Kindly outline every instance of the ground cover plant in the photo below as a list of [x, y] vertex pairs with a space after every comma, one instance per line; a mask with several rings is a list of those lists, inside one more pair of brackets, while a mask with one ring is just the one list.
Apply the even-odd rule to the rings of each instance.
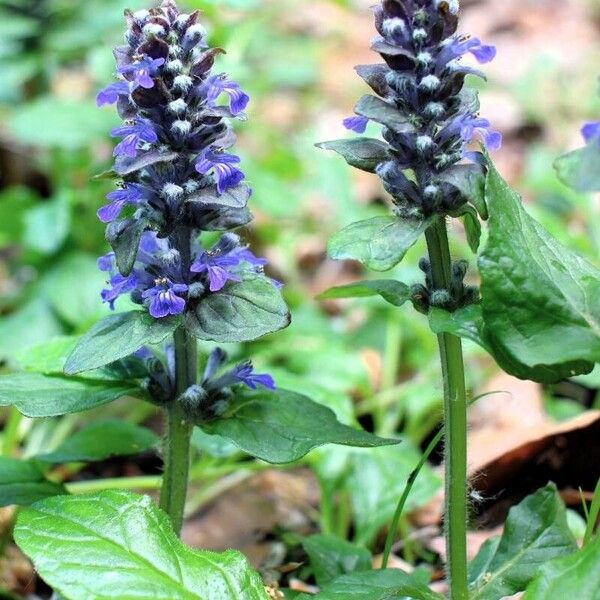
[[[373, 92], [363, 95], [344, 124], [355, 136], [322, 142], [337, 122], [336, 93], [313, 114], [321, 129], [307, 131], [297, 118], [315, 101], [314, 67], [332, 51], [317, 29], [308, 37], [296, 20], [304, 8], [236, 1], [127, 6], [125, 42], [116, 45], [113, 65], [105, 36], [116, 36], [123, 11], [118, 0], [85, 7], [50, 1], [1, 6], [13, 26], [5, 33], [20, 62], [0, 57], [7, 78], [3, 97], [14, 137], [41, 149], [38, 160], [25, 168], [19, 151], [3, 150], [1, 246], [8, 271], [3, 280], [0, 403], [5, 408], [0, 463], [3, 544], [0, 593], [9, 598], [350, 598], [555, 599], [571, 593], [598, 598], [600, 550], [595, 529], [600, 509], [597, 397], [598, 327], [597, 209], [587, 194], [599, 191], [600, 129], [589, 117], [580, 130], [586, 146], [558, 157], [540, 146], [532, 150], [520, 184], [546, 202], [526, 207], [492, 161], [504, 151], [487, 103], [481, 115], [476, 89], [485, 94], [484, 72], [502, 59], [502, 50], [463, 33], [457, 1], [384, 0], [374, 7], [377, 35], [370, 45], [383, 61], [355, 68]], [[63, 96], [54, 90], [84, 55], [99, 109], [67, 77]], [[318, 9], [340, 16], [364, 12], [343, 2], [322, 2]], [[376, 203], [357, 203], [352, 185], [376, 195]], [[358, 178], [323, 150], [334, 150], [360, 171]], [[530, 118], [550, 129], [556, 125], [540, 112]], [[596, 99], [580, 115], [598, 115]], [[338, 209], [334, 220], [323, 219], [334, 202]]]

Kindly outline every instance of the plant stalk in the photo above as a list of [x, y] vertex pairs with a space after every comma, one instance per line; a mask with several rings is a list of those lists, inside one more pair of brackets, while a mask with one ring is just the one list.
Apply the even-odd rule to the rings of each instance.
[[[450, 592], [450, 600], [468, 600], [466, 539], [467, 529], [467, 409], [463, 357], [460, 337], [444, 333], [437, 336], [441, 361], [444, 387], [445, 472], [445, 532], [448, 561], [447, 574]], [[435, 289], [450, 289], [452, 274], [452, 268], [445, 219], [439, 216], [426, 232], [426, 238], [431, 266], [432, 283]]]
[[[163, 450], [164, 468], [160, 500], [160, 506], [170, 517], [174, 529], [178, 535], [182, 526], [188, 483], [190, 456], [190, 442], [193, 424], [189, 422], [181, 406], [177, 403], [176, 398], [197, 382], [197, 344], [195, 338], [181, 325], [174, 334], [175, 373], [176, 381], [176, 396], [165, 410], [166, 431]], [[175, 246], [181, 252], [182, 272], [188, 272], [191, 258], [191, 230], [183, 229], [176, 235]]]

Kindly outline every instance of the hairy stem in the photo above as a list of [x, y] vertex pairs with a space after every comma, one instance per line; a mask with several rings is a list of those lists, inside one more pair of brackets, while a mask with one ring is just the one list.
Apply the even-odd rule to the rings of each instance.
[[[466, 539], [467, 525], [467, 441], [466, 396], [462, 347], [460, 338], [450, 334], [438, 334], [438, 340], [442, 369], [444, 388], [445, 473], [445, 531], [448, 560], [448, 577], [451, 600], [468, 600]], [[426, 237], [432, 272], [432, 281], [435, 289], [450, 289], [452, 267], [445, 222], [443, 217], [439, 217], [426, 232]]]
[[[164, 458], [164, 469], [160, 500], [160, 507], [169, 515], [175, 531], [179, 534], [181, 530], [187, 491], [190, 459], [190, 440], [193, 426], [188, 420], [182, 408], [174, 399], [165, 410], [166, 429], [163, 452]], [[191, 336], [184, 326], [180, 326], [174, 333], [174, 343], [176, 386], [176, 397], [197, 382], [197, 346], [195, 338]], [[183, 273], [189, 272], [191, 250], [191, 230], [183, 229], [176, 234], [175, 246], [180, 252]]]

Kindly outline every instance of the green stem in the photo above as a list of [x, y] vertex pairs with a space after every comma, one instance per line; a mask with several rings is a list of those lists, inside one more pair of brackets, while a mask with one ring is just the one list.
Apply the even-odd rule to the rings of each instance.
[[[187, 489], [190, 458], [190, 440], [193, 426], [187, 419], [180, 405], [173, 401], [166, 410], [166, 436], [164, 444], [164, 470], [160, 501], [160, 507], [169, 515], [175, 531], [179, 533], [182, 525]], [[195, 339], [182, 327], [176, 330], [174, 337], [175, 345], [176, 391], [178, 396], [190, 386], [196, 383], [197, 371], [197, 348]]]
[[[450, 334], [444, 333], [438, 335], [438, 339], [444, 386], [445, 470], [445, 530], [448, 561], [448, 580], [450, 591], [450, 600], [468, 600], [466, 539], [467, 527], [467, 409], [462, 347], [460, 338]], [[426, 237], [432, 273], [432, 282], [435, 289], [450, 289], [452, 268], [446, 226], [443, 217], [439, 217], [426, 232]]]

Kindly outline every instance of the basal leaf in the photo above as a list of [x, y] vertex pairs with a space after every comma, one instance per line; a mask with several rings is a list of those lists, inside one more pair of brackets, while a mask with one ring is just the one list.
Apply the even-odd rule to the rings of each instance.
[[30, 417], [43, 417], [56, 416], [83, 411], [108, 403], [126, 395], [139, 395], [143, 393], [140, 388], [129, 382], [124, 382], [78, 378], [53, 375], [49, 376], [38, 373], [17, 373], [0, 377], [0, 406], [14, 405], [24, 415]]
[[[443, 600], [443, 596], [433, 592], [428, 588], [420, 572], [409, 574], [397, 569], [373, 570], [341, 576], [324, 587], [318, 595], [318, 600]], [[309, 600], [313, 596], [303, 595], [300, 600]]]
[[596, 137], [589, 142], [587, 146], [569, 153], [560, 157], [556, 160], [554, 165], [557, 171], [559, 177], [566, 185], [579, 192], [595, 192], [600, 191], [600, 143]]
[[352, 259], [361, 262], [365, 267], [377, 271], [385, 271], [391, 269], [402, 260], [408, 249], [414, 245], [430, 224], [430, 220], [407, 219], [390, 216], [381, 216], [350, 224], [332, 237], [328, 244], [328, 254], [335, 260]]
[[95, 369], [111, 363], [117, 360], [131, 355], [145, 345], [160, 343], [173, 333], [179, 323], [178, 319], [174, 317], [155, 319], [145, 311], [136, 310], [106, 317], [94, 325], [81, 339], [67, 360], [64, 370], [66, 374], [74, 374]]
[[35, 456], [36, 460], [48, 463], [57, 464], [69, 462], [80, 462], [101, 461], [113, 456], [127, 456], [148, 450], [158, 444], [159, 438], [150, 430], [125, 421], [113, 420], [106, 420], [88, 424], [87, 426], [68, 437], [60, 446], [50, 453]]
[[17, 544], [32, 560], [41, 577], [53, 588], [70, 600], [105, 600], [112, 598], [123, 600], [226, 600], [268, 600], [260, 578], [250, 567], [246, 559], [238, 551], [228, 551], [222, 554], [191, 549], [182, 544], [173, 531], [166, 514], [156, 507], [150, 498], [123, 491], [105, 491], [95, 495], [77, 496], [62, 496], [46, 499], [20, 512], [14, 534]]
[[219, 342], [237, 342], [253, 340], [286, 327], [290, 321], [289, 312], [280, 291], [269, 281], [262, 276], [236, 283], [229, 283], [221, 291], [210, 294], [202, 298], [192, 314], [188, 315], [187, 325], [197, 338]]
[[372, 570], [371, 555], [368, 549], [353, 544], [340, 537], [333, 535], [313, 535], [302, 540], [302, 546], [308, 555], [317, 583], [321, 587], [339, 576], [358, 571], [368, 571]]
[[523, 600], [561, 600], [572, 598], [579, 600], [600, 600], [600, 535], [596, 535], [590, 542], [581, 549], [571, 555], [555, 559], [541, 566], [538, 577], [528, 586]]
[[565, 509], [554, 485], [548, 485], [526, 498], [518, 505], [512, 508], [505, 523], [504, 531], [494, 555], [490, 558], [486, 557], [487, 568], [473, 584], [471, 599], [476, 600], [495, 600], [525, 590], [527, 586], [538, 574], [542, 566], [552, 559], [572, 553], [576, 550], [576, 543], [568, 527]]
[[361, 297], [368, 297], [378, 295], [391, 304], [395, 306], [401, 306], [410, 299], [410, 288], [405, 284], [401, 282], [393, 280], [366, 280], [331, 288], [320, 294], [317, 298], [322, 299], [352, 298]]
[[344, 425], [337, 420], [334, 413], [328, 408], [314, 402], [305, 396], [288, 390], [279, 389], [275, 391], [260, 391], [239, 393], [233, 400], [223, 416], [210, 422], [200, 424], [203, 430], [211, 434], [217, 434], [234, 442], [239, 448], [260, 459], [274, 464], [294, 462], [314, 448], [328, 443], [362, 447], [371, 447], [396, 444], [398, 440], [380, 438], [370, 433]]
[[328, 150], [333, 150], [342, 156], [348, 164], [352, 166], [368, 172], [374, 173], [377, 165], [389, 159], [390, 155], [388, 153], [389, 145], [383, 141], [371, 138], [352, 138], [332, 141], [328, 141], [317, 144], [317, 147]]
[[488, 242], [479, 259], [483, 314], [487, 335], [494, 344], [503, 348], [523, 365], [532, 368], [543, 366], [555, 369], [570, 362], [572, 375], [590, 371], [595, 361], [600, 361], [600, 271], [578, 255], [561, 245], [525, 212], [519, 198], [502, 179], [490, 163], [486, 191], [490, 216]]
[[45, 478], [40, 467], [33, 462], [6, 457], [0, 457], [0, 506], [19, 505], [28, 505], [41, 499], [48, 497], [67, 493], [64, 487], [60, 484], [51, 482]]

